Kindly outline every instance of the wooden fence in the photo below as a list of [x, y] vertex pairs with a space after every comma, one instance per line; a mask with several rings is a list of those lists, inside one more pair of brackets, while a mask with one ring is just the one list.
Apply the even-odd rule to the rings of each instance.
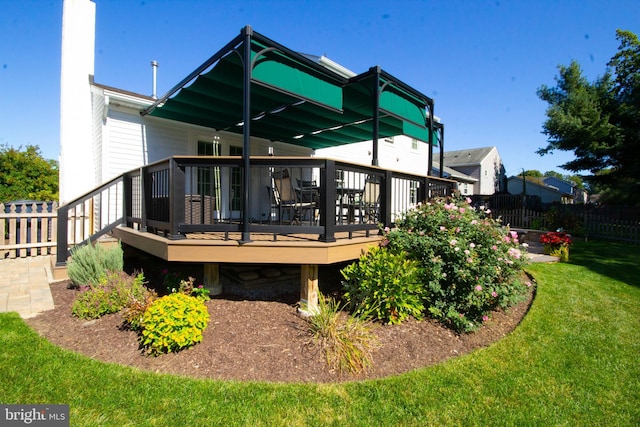
[[503, 225], [508, 225], [513, 228], [519, 228], [541, 230], [546, 230], [546, 223], [543, 212], [541, 212], [529, 209], [521, 209], [513, 209], [503, 210], [493, 209], [493, 217], [501, 219]]
[[627, 219], [614, 219], [591, 214], [583, 214], [583, 228], [589, 237], [594, 237], [602, 239], [628, 242], [640, 244], [640, 221]]
[[[622, 241], [631, 243], [640, 244], [640, 221], [636, 219], [626, 219], [614, 218], [595, 214], [591, 212], [580, 212], [574, 209], [573, 214], [575, 217], [576, 226], [585, 237], [605, 240]], [[493, 209], [493, 218], [501, 218], [503, 225], [508, 225], [513, 228], [544, 230], [548, 229], [547, 219], [544, 212], [528, 209], [507, 209], [509, 210]]]
[[57, 227], [57, 202], [28, 202], [24, 203], [0, 204], [0, 229], [3, 233], [0, 237], [0, 259], [11, 258], [21, 258], [30, 256], [51, 255], [56, 253]]

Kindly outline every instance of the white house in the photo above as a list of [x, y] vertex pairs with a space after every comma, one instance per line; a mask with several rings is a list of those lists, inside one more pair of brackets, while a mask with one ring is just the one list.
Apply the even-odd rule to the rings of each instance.
[[[457, 182], [457, 187], [459, 194], [465, 196], [469, 196], [474, 195], [474, 187], [479, 180], [470, 176], [460, 172], [446, 165], [443, 166], [443, 170], [442, 177], [453, 180]], [[439, 163], [434, 160], [432, 168], [434, 175], [439, 175]]]
[[[169, 120], [140, 112], [156, 103], [155, 97], [135, 93], [94, 82], [94, 40], [96, 4], [88, 0], [65, 0], [63, 11], [61, 86], [60, 176], [60, 201], [63, 205], [123, 172], [175, 155], [215, 154], [220, 155], [243, 155], [243, 134], [177, 120]], [[372, 140], [314, 149], [303, 144], [299, 145], [261, 138], [251, 135], [250, 155], [305, 156], [328, 157], [372, 165]], [[379, 138], [378, 166], [427, 176], [429, 162], [428, 141], [419, 140], [411, 136], [396, 135]], [[349, 78], [356, 74], [325, 57], [306, 56], [340, 77]], [[416, 128], [411, 124], [408, 129]]]
[[[394, 136], [381, 139], [379, 146], [379, 161], [378, 165], [383, 168], [407, 172], [419, 175], [426, 175], [427, 171], [428, 147], [428, 143], [402, 135]], [[332, 147], [315, 150], [315, 155], [319, 157], [327, 157], [368, 165], [372, 165], [372, 140]]]

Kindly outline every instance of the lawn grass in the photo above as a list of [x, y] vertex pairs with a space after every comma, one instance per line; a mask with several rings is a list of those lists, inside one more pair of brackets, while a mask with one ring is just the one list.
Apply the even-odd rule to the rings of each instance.
[[640, 419], [640, 269], [640, 247], [613, 243], [590, 242], [574, 244], [569, 264], [536, 264], [527, 268], [538, 283], [536, 300], [529, 313], [515, 332], [489, 347], [435, 366], [387, 379], [355, 383], [321, 385], [248, 383], [197, 380], [142, 372], [130, 368], [98, 362], [56, 347], [41, 339], [15, 314], [0, 314], [0, 403], [68, 403], [71, 409], [71, 426], [291, 425], [362, 425], [636, 425]]

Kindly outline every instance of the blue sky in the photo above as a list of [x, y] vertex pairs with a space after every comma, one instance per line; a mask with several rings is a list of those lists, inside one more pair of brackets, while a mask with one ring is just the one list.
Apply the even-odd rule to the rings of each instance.
[[[158, 60], [158, 93], [162, 95], [239, 33], [245, 25], [290, 48], [305, 53], [324, 55], [357, 73], [377, 65], [435, 100], [435, 112], [445, 124], [445, 150], [497, 146], [509, 175], [528, 169], [565, 171], [557, 166], [571, 159], [573, 154], [560, 152], [541, 157], [534, 152], [547, 144], [541, 131], [547, 105], [537, 98], [536, 91], [542, 84], [553, 85], [558, 66], [577, 59], [590, 82], [604, 73], [608, 60], [617, 52], [616, 28], [640, 34], [640, 4], [637, 0], [499, 1], [468, 0], [416, 1], [341, 0], [313, 1], [193, 1], [146, 0], [140, 1], [97, 0], [95, 81], [99, 83], [145, 94], [151, 94], [151, 60]], [[57, 159], [59, 148], [59, 107], [62, 0], [0, 0], [0, 144], [14, 146], [39, 145], [45, 158]]]

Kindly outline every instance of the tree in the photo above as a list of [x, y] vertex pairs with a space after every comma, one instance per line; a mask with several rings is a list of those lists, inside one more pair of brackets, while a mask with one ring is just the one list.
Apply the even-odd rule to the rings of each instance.
[[546, 171], [543, 176], [552, 177], [553, 177], [564, 180], [565, 178], [565, 176], [555, 171]]
[[[540, 171], [536, 170], [526, 170], [528, 171], [523, 171], [526, 177], [534, 177], [538, 178], [543, 177], [543, 175]], [[520, 173], [519, 176], [522, 176], [522, 173]]]
[[38, 146], [28, 145], [24, 151], [5, 145], [0, 147], [0, 202], [8, 202], [13, 200], [28, 199], [43, 201], [51, 201], [58, 200], [58, 163], [53, 160], [47, 160], [42, 157]]
[[574, 172], [588, 171], [592, 174], [584, 177], [588, 184], [603, 191], [603, 199], [617, 202], [640, 205], [640, 42], [633, 32], [617, 30], [617, 38], [620, 43], [618, 53], [609, 61], [605, 74], [590, 84], [583, 75], [579, 65], [575, 60], [568, 66], [559, 66], [559, 76], [555, 78], [558, 86], [551, 88], [544, 85], [538, 89], [538, 96], [549, 104], [546, 114], [548, 118], [543, 125], [543, 133], [548, 136], [548, 146], [537, 151], [541, 156], [556, 150], [574, 151], [575, 159], [564, 164], [562, 168]]

